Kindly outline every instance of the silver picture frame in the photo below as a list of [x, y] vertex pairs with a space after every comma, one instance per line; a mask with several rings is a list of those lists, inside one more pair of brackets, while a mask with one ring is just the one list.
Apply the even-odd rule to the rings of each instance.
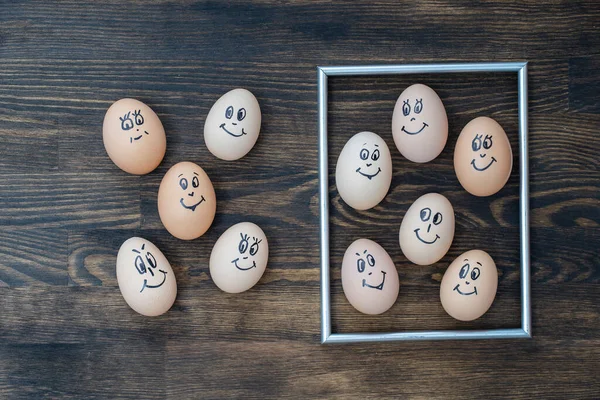
[[[509, 339], [516, 338], [531, 338], [530, 257], [529, 222], [528, 151], [528, 119], [527, 62], [496, 62], [492, 63], [466, 63], [432, 64], [345, 66], [317, 66], [318, 86], [319, 152], [319, 190], [321, 277], [321, 344], [363, 342], [411, 341], [422, 340]], [[433, 73], [468, 73], [470, 72], [516, 72], [518, 77], [519, 150], [520, 168], [520, 263], [521, 285], [521, 327], [508, 329], [412, 331], [406, 332], [372, 333], [332, 333], [330, 294], [329, 212], [328, 184], [329, 180], [328, 159], [328, 76], [346, 76]]]

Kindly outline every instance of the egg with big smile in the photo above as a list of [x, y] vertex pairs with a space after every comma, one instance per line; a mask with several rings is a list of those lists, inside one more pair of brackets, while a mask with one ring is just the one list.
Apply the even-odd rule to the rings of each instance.
[[486, 117], [478, 117], [471, 121], [464, 127], [457, 140], [454, 155], [454, 166], [457, 178], [465, 190], [476, 196], [489, 196], [496, 193], [503, 188], [510, 176], [512, 168], [513, 160], [511, 145], [503, 128], [493, 119]]
[[404, 157], [413, 162], [422, 163], [428, 162], [436, 158], [443, 150], [447, 141], [448, 133], [448, 121], [445, 108], [440, 98], [432, 88], [422, 84], [414, 84], [403, 91], [396, 103], [392, 117], [392, 130], [393, 138], [397, 148]]
[[234, 225], [225, 231], [216, 242], [211, 252], [209, 265], [211, 277], [216, 286], [227, 293], [239, 293], [250, 289], [259, 281], [266, 269], [269, 252], [268, 241], [264, 232], [258, 225], [250, 222], [243, 222]]
[[408, 209], [401, 223], [399, 234], [399, 241], [402, 252], [411, 262], [420, 265], [429, 265], [438, 261], [448, 252], [453, 240], [455, 228], [455, 219], [453, 207], [448, 199], [439, 193], [429, 193], [418, 198]]
[[380, 314], [392, 307], [397, 298], [399, 290], [399, 280], [396, 268], [389, 254], [377, 243], [368, 239], [358, 239], [349, 246], [343, 257], [341, 270], [343, 291], [350, 304], [359, 311], [366, 314]]
[[217, 157], [224, 160], [236, 160], [246, 155], [254, 146], [258, 138], [261, 127], [261, 110], [257, 99], [249, 90], [239, 88], [229, 91], [215, 102], [207, 116], [204, 127], [204, 137], [205, 143], [210, 152]]
[[454, 318], [463, 321], [469, 321], [479, 318], [489, 309], [495, 298], [498, 284], [498, 275], [495, 263], [488, 253], [481, 250], [471, 250], [462, 254], [453, 261], [447, 269], [442, 279], [440, 290], [440, 299], [443, 307], [448, 314]]
[[196, 164], [189, 162], [180, 162], [169, 169], [160, 184], [158, 195], [158, 210], [161, 221], [167, 230], [174, 236], [180, 239], [189, 240], [199, 237], [205, 233], [212, 223], [216, 212], [216, 196], [210, 179], [204, 170]]
[[387, 193], [391, 184], [392, 174], [392, 166], [391, 155], [385, 141], [377, 134], [370, 132], [360, 132], [351, 137], [343, 148], [338, 158], [336, 166], [336, 186], [341, 198], [350, 206], [358, 210], [370, 209], [380, 203]]

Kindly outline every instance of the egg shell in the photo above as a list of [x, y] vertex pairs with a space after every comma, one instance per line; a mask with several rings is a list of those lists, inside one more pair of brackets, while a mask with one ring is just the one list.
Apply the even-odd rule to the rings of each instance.
[[480, 197], [493, 195], [502, 189], [510, 177], [513, 164], [513, 157], [510, 142], [503, 128], [493, 119], [486, 117], [478, 117], [469, 122], [462, 130], [457, 140], [454, 153], [454, 167], [456, 175], [460, 183], [467, 192]]
[[267, 266], [269, 251], [268, 241], [262, 229], [254, 223], [248, 222], [241, 222], [230, 227], [219, 237], [212, 250], [209, 263], [210, 273], [213, 282], [222, 290], [229, 293], [240, 293], [252, 288], [261, 278]]
[[471, 250], [462, 254], [451, 263], [443, 276], [440, 288], [440, 297], [441, 303], [446, 312], [455, 319], [463, 321], [472, 321], [482, 316], [490, 307], [495, 299], [498, 283], [498, 275], [495, 263], [489, 254], [481, 250]]
[[336, 186], [341, 198], [350, 206], [358, 210], [370, 209], [380, 203], [386, 195], [390, 187], [392, 178], [392, 160], [388, 146], [380, 136], [372, 132], [360, 132], [351, 137], [343, 148], [338, 158], [336, 166]]
[[243, 157], [253, 148], [259, 136], [261, 125], [261, 112], [259, 104], [255, 96], [249, 90], [239, 88], [227, 92], [215, 102], [207, 116], [204, 127], [204, 140], [209, 151], [218, 158], [225, 160], [235, 160]]
[[142, 175], [151, 172], [161, 163], [166, 151], [166, 135], [161, 121], [151, 108], [136, 99], [126, 98], [114, 102], [106, 112], [103, 124], [103, 140], [106, 151], [111, 160], [122, 170], [131, 174]]
[[134, 311], [146, 316], [158, 316], [169, 310], [175, 301], [177, 288], [175, 275], [168, 261], [161, 251], [151, 241], [138, 237], [132, 237], [125, 241], [121, 246], [117, 255], [116, 272], [119, 288], [126, 302]]
[[392, 133], [395, 144], [401, 154], [409, 160], [418, 163], [428, 162], [436, 158], [444, 149], [448, 136], [448, 120], [445, 108], [440, 98], [434, 90], [424, 84], [414, 84], [403, 91], [395, 105], [392, 117]]
[[441, 194], [435, 193], [429, 193], [418, 198], [408, 209], [401, 223], [399, 234], [399, 241], [402, 252], [411, 262], [420, 265], [430, 265], [440, 260], [448, 251], [453, 241], [455, 230], [455, 217], [453, 208], [449, 200]]
[[341, 272], [342, 286], [345, 296], [353, 307], [364, 314], [380, 314], [391, 308], [396, 301], [399, 291], [399, 277], [395, 266], [391, 258], [384, 248], [372, 240], [362, 238], [355, 241], [347, 248], [342, 261]]
[[174, 236], [183, 240], [191, 240], [202, 236], [210, 227], [214, 219], [216, 211], [216, 196], [211, 180], [201, 167], [191, 162], [180, 162], [169, 169], [161, 181], [158, 193], [158, 211], [161, 221], [167, 230]]

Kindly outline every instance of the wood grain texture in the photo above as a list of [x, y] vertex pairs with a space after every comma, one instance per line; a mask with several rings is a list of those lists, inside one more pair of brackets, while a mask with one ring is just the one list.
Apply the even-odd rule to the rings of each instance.
[[[416, 398], [497, 398], [532, 399], [597, 398], [600, 391], [600, 251], [600, 157], [598, 85], [600, 7], [597, 2], [484, 2], [308, 1], [66, 1], [52, 3], [35, 0], [0, 4], [0, 398]], [[529, 60], [529, 146], [533, 340], [427, 342], [320, 346], [319, 237], [316, 65], [500, 61]], [[331, 224], [331, 287], [334, 332], [374, 332], [432, 329], [512, 328], [520, 325], [517, 78], [513, 73], [330, 78], [329, 82], [329, 181]], [[135, 97], [154, 109], [167, 131], [167, 151], [161, 166], [146, 176], [130, 176], [119, 170], [106, 155], [101, 134], [103, 115], [112, 102], [123, 97]], [[503, 191], [484, 199], [472, 197], [460, 187], [452, 168], [453, 146], [464, 124], [480, 114], [494, 117], [507, 130], [515, 158], [512, 176]], [[172, 309], [162, 317], [144, 318], [126, 306], [114, 276], [116, 255], [121, 242], [136, 234], [155, 243], [169, 259], [178, 282], [178, 297]], [[201, 164], [213, 182], [219, 204], [214, 224], [203, 237], [186, 243], [169, 235], [157, 216], [156, 193], [167, 168], [185, 160]], [[414, 82], [427, 83], [439, 93], [449, 114], [449, 142], [440, 157], [425, 165], [410, 163], [396, 151], [391, 134], [391, 115], [399, 92]], [[370, 211], [354, 211], [339, 199], [333, 175], [338, 153], [351, 135], [364, 129], [380, 134], [391, 148], [394, 170], [391, 189], [382, 203]], [[340, 264], [347, 245], [359, 236], [374, 239], [387, 250], [397, 266], [401, 283], [399, 301], [381, 316], [362, 316], [348, 304], [341, 289]], [[258, 285], [239, 296], [223, 293], [211, 282], [208, 265], [212, 245], [230, 225], [249, 220], [261, 226], [270, 240], [269, 266]], [[479, 320], [469, 323], [452, 320], [439, 304], [439, 283], [448, 264], [461, 253], [477, 246], [490, 251], [499, 268], [499, 290], [492, 308]], [[258, 97], [263, 117], [260, 139], [248, 155], [235, 163], [218, 160], [207, 151], [202, 135], [205, 117], [216, 99], [234, 87], [246, 87]], [[420, 268], [408, 262], [398, 246], [398, 228], [414, 199], [433, 190], [448, 196], [456, 211], [456, 237], [448, 254], [435, 265]]]

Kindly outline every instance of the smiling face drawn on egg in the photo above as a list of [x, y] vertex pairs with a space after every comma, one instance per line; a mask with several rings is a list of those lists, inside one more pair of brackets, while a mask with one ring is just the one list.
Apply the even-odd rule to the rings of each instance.
[[144, 276], [144, 280], [140, 292], [141, 294], [146, 288], [153, 289], [161, 287], [166, 281], [167, 272], [161, 269], [158, 269], [157, 261], [153, 254], [149, 251], [145, 251], [145, 244], [142, 244], [141, 249], [132, 249], [132, 252], [138, 254], [134, 260], [134, 264], [139, 274]]
[[[362, 256], [359, 252], [355, 253], [359, 258], [357, 260], [357, 269], [360, 274], [367, 272], [368, 277], [372, 276], [374, 271], [373, 269], [376, 265], [376, 261], [373, 255], [368, 253], [368, 250], [364, 249]], [[375, 285], [367, 283], [367, 278], [362, 278], [362, 287], [370, 288], [372, 289], [383, 290], [386, 276], [386, 272], [380, 269], [379, 274], [375, 274], [381, 276], [381, 280], [380, 283]], [[367, 270], [367, 264], [369, 268]]]
[[472, 167], [477, 171], [484, 171], [491, 167], [493, 163], [497, 162], [497, 159], [493, 156], [488, 156], [487, 150], [490, 150], [493, 144], [492, 135], [486, 135], [480, 134], [476, 134], [472, 141], [471, 146], [474, 153], [480, 157], [474, 157], [471, 162]]
[[426, 122], [422, 121], [420, 114], [423, 109], [423, 99], [415, 99], [412, 109], [411, 106], [410, 99], [403, 99], [402, 112], [403, 116], [408, 120], [404, 126], [402, 124], [401, 131], [409, 135], [416, 135], [420, 133], [429, 126]]
[[362, 146], [363, 146], [360, 151], [359, 156], [362, 161], [364, 161], [364, 164], [356, 169], [356, 172], [370, 180], [378, 175], [382, 170], [378, 162], [380, 156], [379, 145], [377, 144], [373, 144], [370, 147], [366, 141]]
[[[481, 273], [480, 267], [483, 265], [479, 262], [475, 263], [479, 266], [474, 266], [472, 270], [470, 264], [469, 259], [464, 259], [464, 263], [459, 272], [459, 278], [461, 282], [456, 284], [453, 290], [459, 294], [465, 296], [473, 295], [477, 295], [477, 287], [475, 286], [475, 282], [479, 277]], [[465, 285], [462, 290], [460, 288], [461, 284]]]
[[185, 192], [186, 196], [180, 198], [180, 203], [183, 207], [192, 211], [195, 211], [197, 206], [205, 201], [205, 197], [196, 190], [199, 186], [198, 172], [193, 172], [193, 176], [191, 179], [191, 188], [190, 183], [183, 173], [178, 175], [180, 188]]
[[[144, 123], [144, 119], [141, 113], [141, 109], [129, 111], [123, 116], [119, 118], [121, 122], [121, 130], [130, 132], [130, 143], [140, 140], [144, 135], [149, 135], [149, 132], [141, 127]], [[133, 130], [135, 126], [135, 133]]]
[[[238, 251], [240, 256], [230, 262], [239, 270], [243, 271], [247, 271], [253, 268], [256, 268], [256, 262], [253, 257], [258, 253], [259, 249], [259, 245], [263, 240], [256, 237], [252, 237], [252, 244], [250, 244], [249, 235], [240, 232], [241, 239], [238, 245]], [[252, 257], [251, 261], [246, 261], [251, 257]]]
[[426, 244], [432, 244], [436, 242], [440, 237], [437, 233], [431, 232], [432, 225], [435, 226], [439, 225], [442, 222], [443, 218], [442, 214], [440, 212], [436, 212], [432, 218], [432, 211], [430, 207], [426, 207], [421, 209], [419, 214], [421, 221], [425, 223], [427, 227], [426, 233], [419, 228], [414, 229], [414, 232], [418, 240]]
[[247, 113], [245, 108], [239, 108], [236, 114], [234, 107], [230, 104], [225, 111], [225, 117], [227, 121], [218, 126], [225, 132], [230, 135], [234, 137], [240, 137], [247, 134], [244, 130], [244, 125], [242, 122], [245, 118]]

